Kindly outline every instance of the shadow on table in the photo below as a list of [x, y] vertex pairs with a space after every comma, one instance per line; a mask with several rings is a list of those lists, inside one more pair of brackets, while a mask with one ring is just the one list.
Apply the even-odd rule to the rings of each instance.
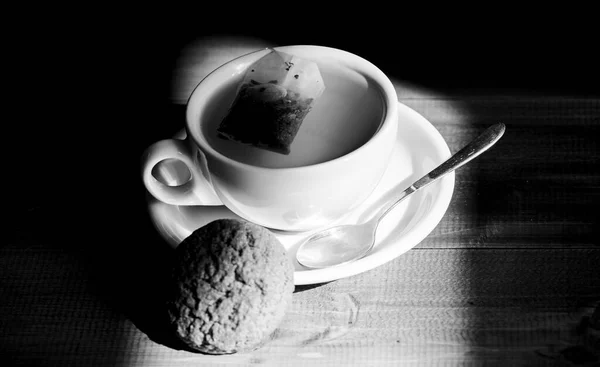
[[[4, 222], [8, 237], [0, 248], [0, 325], [0, 364], [36, 366], [93, 365], [130, 366], [138, 362], [130, 359], [143, 353], [145, 339], [140, 331], [156, 342], [174, 349], [186, 349], [171, 338], [161, 320], [160, 299], [171, 251], [152, 227], [145, 205], [145, 192], [139, 173], [140, 156], [146, 145], [172, 134], [183, 126], [180, 122], [176, 126], [163, 123], [171, 118], [181, 119], [184, 109], [157, 107], [151, 113], [138, 115], [146, 119], [144, 130], [118, 119], [124, 126], [107, 125], [110, 136], [103, 136], [101, 131], [79, 146], [77, 136], [65, 136], [74, 141], [69, 147], [70, 152], [85, 152], [86, 165], [73, 165], [64, 159], [63, 152], [46, 151], [42, 157], [49, 167], [35, 172], [50, 178], [46, 186], [39, 183], [26, 185], [11, 198], [7, 211], [11, 215]], [[33, 170], [31, 161], [21, 163], [26, 168]], [[96, 145], [90, 150], [88, 144]]]
[[470, 309], [468, 338], [473, 359], [485, 361], [536, 363], [548, 362], [597, 363], [600, 350], [588, 321], [600, 299], [600, 285], [597, 266], [600, 262], [600, 249], [598, 245], [598, 217], [593, 209], [600, 204], [597, 187], [600, 177], [595, 167], [600, 157], [595, 137], [600, 133], [600, 105], [592, 99], [579, 99], [577, 113], [564, 100], [539, 96], [504, 99], [505, 100], [478, 98], [464, 101], [473, 116], [489, 116], [490, 120], [474, 122], [470, 128], [474, 135], [494, 119], [507, 124], [506, 134], [497, 145], [470, 165], [468, 173], [456, 175], [461, 189], [461, 200], [475, 204], [460, 214], [464, 229], [454, 246], [469, 249], [462, 274], [468, 281], [470, 292], [466, 307]]
[[[140, 210], [135, 217], [142, 218], [140, 228], [134, 232], [139, 234], [108, 252], [101, 251], [92, 254], [91, 259], [94, 291], [116, 310], [120, 312], [140, 331], [145, 334], [152, 341], [173, 349], [193, 351], [175, 337], [170, 327], [164, 305], [165, 292], [170, 273], [173, 251], [156, 232], [149, 221], [145, 218]], [[140, 335], [132, 328], [125, 337], [139, 339]], [[125, 345], [133, 340], [123, 340]], [[135, 356], [135, 350], [130, 353]]]
[[[163, 269], [168, 253], [160, 248], [160, 243], [147, 236], [134, 236], [112, 232], [115, 228], [89, 221], [87, 228], [65, 228], [63, 213], [44, 206], [29, 211], [14, 219], [12, 228], [14, 234], [0, 250], [0, 266], [3, 273], [0, 302], [2, 333], [0, 337], [0, 359], [2, 365], [50, 366], [85, 365], [129, 366], [129, 356], [135, 353], [137, 333], [131, 322], [155, 341], [173, 348], [181, 349], [162, 328], [158, 303]], [[70, 220], [67, 225], [79, 226], [84, 224]]]

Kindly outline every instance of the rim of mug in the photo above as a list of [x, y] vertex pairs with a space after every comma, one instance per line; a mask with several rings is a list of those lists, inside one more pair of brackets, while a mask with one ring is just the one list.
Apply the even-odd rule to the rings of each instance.
[[[398, 123], [397, 118], [398, 100], [395, 88], [390, 80], [379, 68], [369, 61], [357, 55], [344, 50], [325, 46], [311, 45], [286, 45], [288, 46], [266, 47], [241, 55], [221, 65], [204, 77], [196, 86], [190, 95], [186, 104], [186, 128], [188, 135], [201, 149], [204, 154], [209, 154], [214, 158], [235, 167], [249, 170], [270, 171], [298, 171], [319, 168], [328, 169], [337, 164], [344, 163], [358, 156], [364, 151], [381, 141], [389, 132], [393, 125]], [[221, 153], [210, 145], [199, 129], [192, 128], [192, 106], [199, 97], [206, 80], [213, 77], [224, 69], [256, 54], [268, 50], [274, 50], [293, 54], [293, 49], [312, 48], [340, 55], [352, 61], [362, 73], [370, 77], [377, 85], [380, 90], [385, 107], [382, 121], [378, 129], [368, 141], [350, 152], [336, 158], [314, 164], [291, 167], [281, 167], [277, 168], [252, 165], [235, 160]]]

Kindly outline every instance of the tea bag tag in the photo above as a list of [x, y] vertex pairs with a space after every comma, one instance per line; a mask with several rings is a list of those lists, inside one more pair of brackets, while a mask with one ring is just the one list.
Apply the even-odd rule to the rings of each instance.
[[317, 64], [309, 60], [285, 53], [273, 50], [271, 52], [252, 64], [245, 75], [244, 82], [256, 84], [270, 83], [277, 84], [289, 90], [299, 93], [302, 98], [311, 98], [316, 99], [323, 93], [325, 86]]

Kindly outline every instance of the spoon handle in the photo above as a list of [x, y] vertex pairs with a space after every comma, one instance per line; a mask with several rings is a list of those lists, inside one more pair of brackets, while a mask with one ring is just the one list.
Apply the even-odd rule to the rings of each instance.
[[497, 142], [501, 138], [505, 131], [505, 125], [502, 123], [498, 123], [488, 128], [480, 135], [459, 151], [433, 170], [413, 184], [416, 190], [417, 190], [430, 184], [440, 178], [462, 166], [478, 156], [487, 150]]
[[483, 133], [473, 140], [466, 146], [452, 156], [420, 179], [411, 185], [396, 197], [396, 200], [389, 203], [380, 209], [378, 213], [369, 220], [377, 227], [381, 219], [398, 204], [413, 193], [437, 180], [467, 163], [484, 152], [497, 142], [501, 138], [505, 131], [505, 125], [502, 123], [498, 123], [486, 129]]

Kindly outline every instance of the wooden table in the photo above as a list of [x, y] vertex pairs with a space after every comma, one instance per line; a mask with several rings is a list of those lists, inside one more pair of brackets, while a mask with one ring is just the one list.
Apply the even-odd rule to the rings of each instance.
[[[280, 366], [367, 366], [487, 364], [496, 365], [598, 365], [600, 330], [591, 328], [592, 315], [600, 319], [600, 249], [598, 243], [600, 180], [598, 134], [600, 130], [600, 98], [488, 89], [467, 89], [449, 94], [395, 79], [400, 101], [424, 115], [439, 131], [454, 153], [491, 123], [504, 122], [508, 132], [492, 150], [457, 172], [455, 190], [449, 209], [435, 230], [415, 248], [375, 270], [322, 285], [298, 287], [282, 324], [267, 345], [252, 353], [223, 356], [209, 356], [176, 349], [172, 339], [155, 323], [160, 314], [156, 292], [165, 276], [164, 259], [171, 254], [144, 215], [143, 186], [136, 180], [131, 206], [99, 200], [97, 204], [109, 209], [108, 215], [97, 216], [78, 198], [70, 198], [68, 210], [54, 203], [31, 204], [12, 217], [9, 240], [0, 248], [0, 356], [0, 365], [157, 366], [212, 366], [257, 365]], [[182, 106], [194, 85], [208, 72], [226, 60], [262, 43], [243, 44], [229, 40], [224, 48], [220, 42], [195, 44], [185, 50], [174, 69], [174, 85], [171, 95], [174, 119], [167, 128], [151, 125], [146, 140], [138, 141], [139, 148], [182, 128]], [[135, 170], [135, 156], [127, 162]], [[76, 230], [70, 227], [72, 222], [82, 226]]]

